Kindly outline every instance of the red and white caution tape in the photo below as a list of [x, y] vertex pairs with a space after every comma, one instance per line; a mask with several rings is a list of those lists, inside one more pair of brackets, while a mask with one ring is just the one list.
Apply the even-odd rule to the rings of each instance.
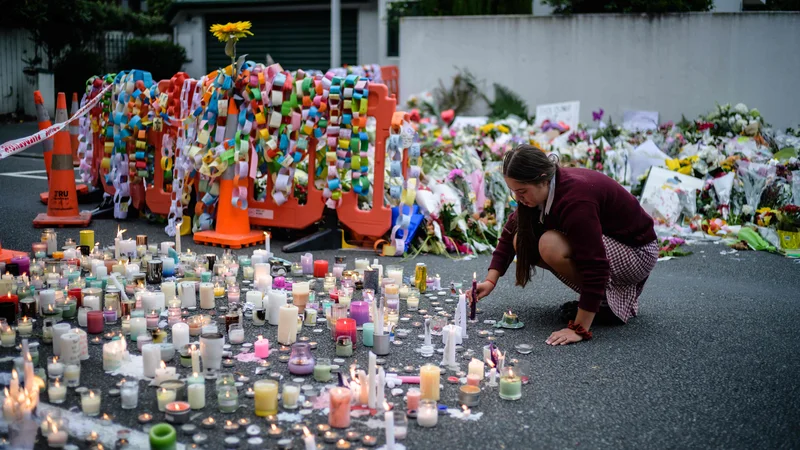
[[55, 124], [28, 137], [10, 141], [0, 145], [0, 160], [24, 150], [38, 143], [50, 138], [63, 129], [68, 126], [70, 122], [83, 116], [99, 102], [105, 92], [113, 86], [113, 83], [106, 87], [94, 98], [88, 102], [70, 118], [63, 122]]

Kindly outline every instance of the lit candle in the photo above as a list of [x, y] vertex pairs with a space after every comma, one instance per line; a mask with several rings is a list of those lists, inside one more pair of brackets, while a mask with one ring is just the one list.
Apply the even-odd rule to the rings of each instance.
[[157, 407], [160, 412], [166, 412], [166, 405], [176, 400], [176, 391], [171, 389], [160, 388], [157, 392]]
[[303, 429], [304, 436], [303, 438], [304, 442], [305, 450], [316, 450], [316, 444], [314, 435], [310, 432], [308, 428], [304, 426]]
[[417, 410], [417, 421], [420, 426], [428, 428], [431, 427], [435, 427], [438, 422], [438, 407], [436, 401], [424, 399], [420, 401], [419, 407]]
[[192, 369], [193, 373], [200, 373], [200, 352], [195, 345], [192, 345], [191, 352]]
[[258, 340], [254, 342], [255, 356], [263, 359], [269, 357], [269, 340], [263, 338], [263, 336], [259, 335]]
[[51, 362], [48, 363], [47, 367], [48, 377], [52, 378], [59, 377], [63, 375], [64, 367], [63, 363], [59, 362], [57, 357], [53, 357]]
[[81, 394], [81, 403], [82, 411], [85, 415], [90, 416], [95, 416], [99, 415], [101, 403], [101, 395], [99, 390], [90, 389], [86, 391]]
[[476, 307], [478, 300], [477, 283], [476, 274], [474, 271], [473, 275], [472, 288], [472, 294], [470, 302], [470, 309], [469, 320], [474, 321], [476, 320]]
[[47, 440], [49, 448], [62, 448], [66, 445], [68, 437], [67, 432], [62, 429], [60, 429], [56, 423], [52, 423], [52, 428], [47, 436]]
[[218, 387], [217, 392], [218, 406], [221, 413], [234, 413], [238, 407], [238, 392], [236, 387], [228, 385], [229, 386], [222, 386]]
[[485, 364], [481, 361], [475, 358], [473, 358], [470, 362], [468, 366], [468, 372], [470, 375], [474, 375], [482, 379], [485, 375]]
[[284, 345], [290, 345], [296, 341], [297, 333], [297, 326], [298, 308], [293, 305], [284, 304], [284, 305], [280, 307], [278, 325], [278, 342]]
[[271, 237], [270, 233], [266, 232], [264, 232], [265, 242], [265, 249], [267, 253], [268, 257], [272, 255], [271, 250]]
[[[225, 288], [218, 283], [217, 282], [214, 286], [213, 292], [215, 297], [221, 297], [225, 295]], [[202, 301], [202, 290], [201, 292], [201, 303]], [[202, 309], [202, 304], [201, 307]]]
[[329, 391], [330, 402], [329, 415], [329, 425], [334, 428], [348, 428], [350, 425], [350, 412], [351, 392], [348, 388], [336, 386]]
[[202, 382], [196, 383], [192, 383], [187, 386], [188, 399], [191, 409], [196, 410], [203, 409], [205, 406], [205, 396], [206, 398], [205, 385], [204, 381], [196, 372], [194, 375], [195, 378], [202, 380]]
[[16, 332], [14, 328], [6, 324], [0, 331], [0, 345], [5, 348], [9, 348], [14, 347], [16, 338]]
[[501, 399], [508, 400], [517, 400], [521, 398], [521, 378], [515, 374], [512, 367], [508, 367], [503, 369], [500, 379], [499, 395]]
[[298, 399], [300, 391], [300, 386], [293, 384], [285, 384], [283, 388], [282, 397], [283, 403], [283, 407], [287, 409], [296, 409], [298, 404]]
[[277, 399], [278, 391], [278, 383], [274, 380], [258, 380], [254, 383], [255, 409], [256, 416], [264, 417], [277, 414], [278, 410], [278, 403]]
[[155, 374], [155, 379], [154, 383], [157, 385], [161, 385], [165, 381], [170, 380], [177, 379], [176, 368], [174, 367], [167, 367], [164, 361], [160, 361], [160, 368], [156, 369]]
[[183, 322], [179, 322], [172, 325], [172, 342], [176, 350], [177, 349], [182, 349], [185, 345], [189, 344], [190, 339], [189, 330], [189, 325]]
[[60, 404], [64, 402], [66, 395], [67, 389], [66, 385], [62, 384], [59, 377], [51, 380], [48, 387], [48, 397], [50, 402], [56, 404]]
[[359, 393], [359, 403], [362, 405], [369, 405], [369, 396], [370, 392], [369, 387], [367, 375], [365, 371], [359, 369], [358, 374], [358, 383], [360, 388]]

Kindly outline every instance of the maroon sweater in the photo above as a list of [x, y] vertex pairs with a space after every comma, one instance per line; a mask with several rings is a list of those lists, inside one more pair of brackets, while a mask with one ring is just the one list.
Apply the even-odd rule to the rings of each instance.
[[[544, 217], [544, 223], [539, 223], [540, 207], [534, 208], [534, 230], [527, 230], [538, 237], [548, 230], [558, 230], [565, 234], [572, 248], [572, 256], [581, 274], [583, 282], [578, 307], [591, 312], [597, 312], [605, 295], [605, 287], [610, 275], [610, 269], [602, 238], [603, 234], [631, 247], [642, 246], [656, 240], [653, 220], [641, 207], [635, 197], [614, 180], [602, 173], [588, 169], [574, 168], [558, 168], [556, 175], [555, 189], [550, 211]], [[504, 275], [514, 258], [513, 238], [517, 232], [516, 212], [513, 212], [504, 228], [490, 265], [490, 269], [495, 269]]]

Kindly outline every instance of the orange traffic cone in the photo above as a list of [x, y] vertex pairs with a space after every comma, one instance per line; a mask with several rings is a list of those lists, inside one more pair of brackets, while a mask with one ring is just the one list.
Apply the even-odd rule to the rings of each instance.
[[0, 262], [4, 262], [6, 263], [10, 262], [12, 258], [17, 257], [28, 256], [28, 252], [15, 251], [2, 248], [2, 243], [0, 240]]
[[[49, 198], [47, 212], [38, 215], [33, 221], [34, 227], [55, 226], [87, 226], [91, 221], [91, 211], [79, 212], [74, 170], [72, 163], [72, 153], [69, 140], [69, 132], [63, 128], [53, 138], [53, 147], [51, 165], [51, 176], [49, 182]], [[68, 120], [65, 93], [59, 93], [57, 98], [56, 119], [59, 123]]]
[[[216, 221], [215, 230], [203, 231], [194, 234], [194, 242], [202, 244], [233, 248], [240, 248], [260, 244], [266, 240], [263, 232], [251, 230], [247, 208], [242, 209], [233, 205], [232, 200], [234, 188], [238, 188], [234, 181], [234, 169], [231, 165], [223, 173], [219, 180], [220, 185], [219, 196], [216, 208]], [[225, 139], [230, 139], [235, 135], [237, 128], [238, 110], [233, 99], [230, 99], [226, 125]], [[249, 183], [245, 180], [243, 186], [247, 187]]]
[[[69, 125], [70, 142], [71, 146], [73, 161], [73, 165], [76, 167], [80, 165], [80, 161], [78, 156], [79, 138], [79, 119], [75, 118]], [[70, 116], [75, 116], [79, 109], [78, 93], [73, 93], [70, 114]]]
[[[43, 98], [40, 91], [34, 91], [34, 98], [38, 123], [38, 127], [40, 131], [50, 127], [52, 124], [44, 104]], [[52, 153], [54, 137], [43, 141], [44, 155], [45, 165], [48, 182], [50, 181], [51, 169]], [[80, 184], [76, 187], [78, 194], [83, 195], [88, 193], [88, 187], [84, 184]], [[40, 201], [45, 204], [48, 204], [49, 192], [44, 192], [40, 194]], [[66, 116], [63, 120], [67, 120]]]
[[[40, 91], [34, 91], [34, 98], [39, 132], [49, 127], [53, 124], [50, 120], [49, 115], [44, 105], [44, 101]], [[43, 141], [44, 157], [47, 179], [50, 180], [51, 163], [53, 144], [53, 139], [48, 139]], [[40, 194], [40, 200], [46, 204], [47, 202], [48, 192]]]

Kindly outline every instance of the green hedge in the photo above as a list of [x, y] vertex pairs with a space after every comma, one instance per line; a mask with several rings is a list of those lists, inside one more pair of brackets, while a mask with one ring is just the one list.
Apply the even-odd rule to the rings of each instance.
[[187, 61], [185, 49], [181, 46], [168, 41], [162, 41], [149, 39], [135, 38], [128, 41], [127, 49], [120, 59], [119, 66], [125, 70], [138, 69], [151, 72], [154, 80], [168, 79], [181, 70], [182, 65]]

